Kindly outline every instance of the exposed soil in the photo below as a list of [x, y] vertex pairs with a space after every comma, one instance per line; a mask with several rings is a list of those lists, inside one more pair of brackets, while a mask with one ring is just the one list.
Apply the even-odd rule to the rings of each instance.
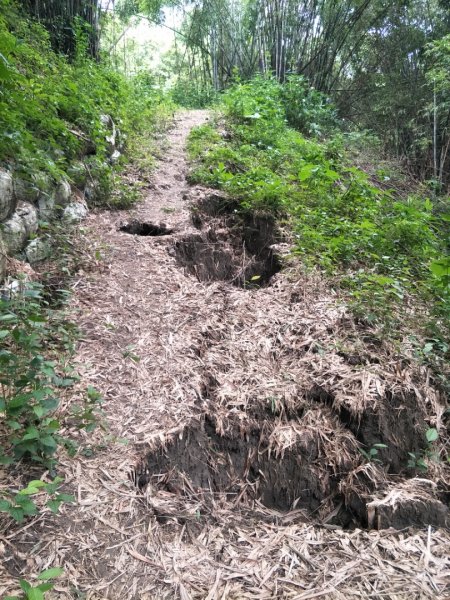
[[119, 231], [127, 233], [134, 235], [145, 236], [158, 236], [171, 235], [173, 232], [173, 230], [168, 228], [165, 224], [156, 225], [152, 223], [142, 222], [138, 220], [132, 220], [131, 222], [124, 224], [119, 227]]
[[[275, 253], [272, 247], [275, 241], [274, 226], [273, 220], [267, 217], [241, 218], [228, 217], [210, 222], [206, 232], [191, 234], [177, 241], [175, 245], [175, 253], [178, 263], [185, 268], [186, 272], [197, 277], [199, 281], [227, 281], [238, 287], [248, 289], [262, 286], [268, 284], [273, 276], [281, 270], [281, 260]], [[199, 218], [199, 211], [194, 214]], [[202, 219], [202, 226], [206, 222]]]
[[[261, 415], [260, 423], [244, 435], [239, 434], [218, 436], [215, 422], [208, 417], [196, 427], [189, 427], [168, 448], [160, 449], [147, 457], [145, 472], [140, 473], [138, 485], [142, 488], [148, 485], [158, 489], [182, 491], [186, 478], [201, 497], [206, 513], [214, 501], [214, 497], [221, 494], [234, 505], [254, 506], [255, 500], [260, 501], [265, 507], [285, 511], [302, 508], [311, 511], [317, 511], [325, 497], [336, 495], [338, 488], [338, 479], [333, 477], [332, 469], [324, 481], [318, 477], [314, 465], [318, 458], [318, 444], [314, 433], [298, 440], [281, 455], [271, 450], [269, 441], [266, 437], [265, 426], [267, 415]], [[349, 514], [340, 514], [347, 525], [349, 522]]]
[[[91, 214], [88, 221], [93, 256], [104, 255], [92, 273], [81, 273], [74, 285], [73, 311], [82, 332], [76, 357], [82, 380], [77, 390], [68, 392], [65, 409], [80, 401], [87, 385], [93, 385], [103, 396], [104, 427], [89, 433], [66, 428], [81, 446], [74, 459], [62, 454], [59, 461], [67, 490], [75, 494], [76, 505], [64, 505], [58, 518], [46, 513], [31, 525], [0, 528], [0, 597], [15, 591], [18, 578], [52, 566], [63, 565], [66, 572], [56, 585], [54, 597], [68, 599], [165, 599], [232, 600], [381, 598], [390, 600], [449, 599], [448, 467], [432, 460], [425, 475], [406, 467], [410, 454], [426, 456], [425, 431], [431, 426], [443, 431], [444, 400], [425, 369], [401, 355], [373, 331], [362, 331], [320, 277], [304, 273], [301, 264], [287, 257], [288, 245], [269, 218], [238, 215], [236, 203], [212, 190], [186, 185], [187, 165], [184, 147], [188, 131], [209, 117], [205, 111], [180, 113], [146, 200], [131, 212]], [[382, 442], [377, 461], [369, 462], [360, 452]]]

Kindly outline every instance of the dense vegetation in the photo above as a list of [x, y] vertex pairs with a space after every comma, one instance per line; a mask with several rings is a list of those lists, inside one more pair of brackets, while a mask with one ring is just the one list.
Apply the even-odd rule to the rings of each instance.
[[110, 197], [113, 186], [113, 170], [107, 161], [107, 132], [101, 115], [109, 114], [120, 129], [124, 141], [130, 133], [143, 132], [148, 138], [158, 123], [170, 113], [171, 107], [155, 87], [152, 76], [145, 73], [131, 80], [113, 68], [106, 59], [99, 63], [90, 57], [88, 29], [79, 20], [75, 22], [76, 47], [72, 56], [55, 52], [52, 48], [50, 35], [45, 27], [25, 14], [14, 1], [3, 0], [0, 21], [0, 162], [23, 172], [25, 178], [32, 179], [35, 186], [40, 187], [50, 177], [57, 181], [65, 175], [77, 184], [76, 160], [87, 154], [84, 163], [91, 177], [99, 179], [102, 186], [102, 196], [109, 204], [121, 201]]
[[[294, 234], [296, 252], [309, 267], [317, 266], [339, 283], [341, 290], [348, 290], [355, 311], [365, 322], [396, 326], [399, 334], [405, 333], [399, 322], [423, 331], [433, 339], [437, 350], [446, 350], [445, 338], [450, 306], [448, 270], [448, 214], [441, 214], [446, 208], [445, 200], [436, 197], [433, 202], [421, 187], [409, 194], [395, 188], [395, 179], [402, 175], [390, 166], [379, 165], [369, 174], [352, 164], [352, 149], [368, 143], [363, 133], [344, 134], [340, 131], [333, 108], [318, 92], [309, 89], [302, 78], [292, 76], [283, 85], [270, 78], [260, 78], [231, 87], [223, 96], [224, 123], [219, 123], [218, 129], [207, 125], [193, 132], [190, 141], [191, 154], [198, 162], [191, 179], [225, 190], [239, 200], [242, 211], [267, 212], [287, 221]], [[425, 312], [424, 305], [433, 308]], [[326, 140], [318, 138], [326, 133]]]
[[373, 130], [383, 142], [384, 150], [403, 161], [412, 175], [423, 180], [432, 180], [435, 186], [442, 189], [448, 183], [450, 170], [449, 141], [450, 102], [448, 72], [450, 13], [448, 0], [405, 0], [393, 3], [382, 0], [310, 0], [300, 3], [290, 0], [258, 0], [250, 3], [225, 0], [206, 0], [187, 13], [181, 31], [175, 63], [180, 84], [184, 86], [188, 96], [201, 102], [207, 100], [214, 91], [226, 89], [237, 76], [245, 80], [257, 74], [272, 75], [282, 83], [290, 75], [301, 75], [317, 90], [331, 97], [341, 117], [355, 125]]

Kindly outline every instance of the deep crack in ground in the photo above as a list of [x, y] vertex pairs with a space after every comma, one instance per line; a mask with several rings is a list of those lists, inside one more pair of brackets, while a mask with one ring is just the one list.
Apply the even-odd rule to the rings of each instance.
[[[365, 521], [378, 527], [446, 518], [439, 486], [423, 479], [389, 478], [376, 463], [365, 463], [358, 448], [362, 442], [384, 441], [388, 448], [380, 452], [381, 459], [396, 472], [432, 413], [439, 414], [439, 395], [421, 371], [378, 348], [377, 361], [350, 361], [346, 357], [371, 355], [350, 317], [319, 277], [305, 276], [300, 267], [279, 260], [279, 241], [272, 223], [236, 221], [233, 203], [212, 190], [187, 187], [185, 142], [189, 129], [206, 121], [207, 112], [191, 111], [179, 115], [145, 201], [131, 212], [91, 214], [88, 223], [95, 251], [107, 254], [97, 270], [77, 280], [73, 305], [82, 333], [76, 356], [82, 378], [79, 397], [89, 383], [102, 393], [106, 431], [78, 432], [80, 449], [75, 458], [61, 456], [61, 470], [78, 503], [65, 507], [59, 520], [43, 518], [33, 527], [20, 528], [12, 539], [22, 555], [39, 570], [51, 564], [63, 564], [66, 574], [58, 583], [62, 597], [76, 600], [82, 593], [91, 599], [197, 599], [350, 598], [373, 597], [396, 600], [407, 590], [407, 598], [445, 598], [448, 536], [443, 530], [390, 532], [344, 531], [338, 526]], [[161, 224], [161, 220], [173, 235], [124, 235], [118, 228], [124, 223]], [[207, 248], [211, 240], [220, 246], [218, 260]], [[231, 256], [227, 268], [222, 271], [223, 251]], [[404, 511], [394, 511], [399, 497]], [[18, 565], [19, 555], [7, 565]], [[67, 401], [77, 403], [77, 393]]]

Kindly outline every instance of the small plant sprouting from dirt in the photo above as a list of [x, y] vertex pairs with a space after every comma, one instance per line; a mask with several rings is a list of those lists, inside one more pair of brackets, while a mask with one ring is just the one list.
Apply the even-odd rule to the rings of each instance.
[[18, 580], [20, 587], [23, 592], [22, 596], [8, 596], [3, 599], [5, 600], [40, 600], [44, 598], [45, 592], [52, 590], [54, 586], [53, 580], [60, 576], [64, 571], [64, 569], [59, 567], [54, 567], [41, 572], [36, 578], [38, 580], [35, 584], [23, 579]]

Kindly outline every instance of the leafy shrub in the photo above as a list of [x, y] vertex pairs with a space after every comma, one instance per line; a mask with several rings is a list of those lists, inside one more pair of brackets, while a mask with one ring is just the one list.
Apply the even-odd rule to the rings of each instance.
[[284, 107], [287, 120], [290, 126], [307, 135], [320, 136], [337, 128], [337, 120], [336, 111], [333, 105], [328, 98], [321, 93], [310, 87], [304, 77], [291, 75], [281, 87], [281, 100]]
[[[299, 128], [314, 136], [335, 126], [334, 109], [313, 90], [308, 90], [301, 78], [291, 78], [283, 86], [273, 80], [260, 78], [236, 85], [224, 94], [223, 107], [227, 137], [218, 136], [209, 126], [193, 132], [190, 140], [191, 155], [196, 161], [193, 172], [193, 179], [225, 190], [239, 201], [242, 211], [267, 211], [289, 218], [297, 240], [296, 251], [308, 266], [319, 266], [328, 273], [338, 274], [342, 288], [348, 291], [355, 310], [369, 321], [378, 320], [387, 324], [407, 295], [418, 298], [432, 307], [436, 316], [450, 310], [448, 265], [445, 242], [445, 215], [438, 214], [430, 200], [412, 196], [405, 199], [374, 185], [365, 172], [349, 165], [344, 136], [339, 132], [325, 143], [309, 138], [287, 126], [286, 117]], [[433, 332], [435, 339], [446, 335], [446, 325], [440, 319], [441, 332]]]
[[7, 439], [2, 441], [3, 451], [0, 455], [0, 462], [4, 464], [23, 458], [51, 467], [55, 464], [54, 456], [58, 446], [63, 440], [59, 434], [60, 424], [55, 415], [59, 405], [58, 388], [70, 386], [75, 382], [72, 373], [54, 361], [48, 359], [45, 355], [49, 350], [49, 342], [55, 334], [61, 337], [61, 330], [52, 319], [52, 312], [43, 301], [41, 288], [35, 284], [13, 299], [0, 301], [0, 337], [2, 341], [2, 348], [0, 352], [0, 414], [3, 414], [7, 432]]

